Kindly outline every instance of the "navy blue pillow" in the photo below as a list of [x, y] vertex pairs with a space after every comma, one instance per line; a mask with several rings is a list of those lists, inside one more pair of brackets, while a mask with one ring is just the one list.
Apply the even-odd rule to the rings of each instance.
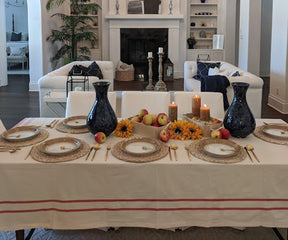
[[99, 78], [99, 79], [103, 79], [103, 75], [101, 70], [98, 64], [95, 61], [88, 66], [88, 70], [87, 72], [88, 76], [95, 76]]
[[237, 71], [231, 75], [231, 77], [235, 77], [240, 76], [240, 75], [239, 71]]
[[21, 32], [19, 33], [12, 32], [11, 39], [11, 41], [21, 41], [22, 33]]
[[215, 68], [215, 67], [219, 68], [221, 63], [219, 62], [214, 63], [208, 62], [197, 62], [197, 75], [196, 75], [192, 77], [198, 80], [204, 79], [207, 75], [208, 77], [209, 68]]

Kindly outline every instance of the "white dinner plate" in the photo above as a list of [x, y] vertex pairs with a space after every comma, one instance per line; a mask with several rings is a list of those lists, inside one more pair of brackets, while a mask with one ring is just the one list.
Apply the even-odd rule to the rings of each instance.
[[72, 116], [74, 117], [70, 117], [63, 120], [63, 125], [69, 128], [73, 128], [76, 129], [83, 128], [87, 127], [86, 120], [87, 122], [87, 116]]
[[282, 140], [288, 140], [288, 126], [286, 125], [278, 125], [270, 124], [268, 125], [264, 125], [262, 129], [263, 133], [272, 138], [274, 138]]
[[155, 140], [147, 138], [134, 138], [123, 142], [121, 146], [121, 150], [127, 154], [137, 156], [147, 156], [155, 153], [160, 150], [160, 144]]
[[80, 148], [81, 144], [79, 140], [74, 138], [68, 137], [63, 137], [61, 138], [57, 138], [48, 140], [39, 145], [39, 150], [43, 153], [54, 156], [62, 156], [67, 155], [73, 153]]
[[212, 157], [221, 158], [227, 158], [235, 156], [239, 153], [241, 147], [235, 143], [231, 141], [223, 139], [202, 139], [204, 140], [200, 140], [199, 145], [200, 149], [203, 153]]
[[16, 127], [8, 130], [2, 133], [2, 138], [10, 142], [20, 142], [30, 140], [38, 136], [40, 132], [38, 128], [34, 126], [19, 126], [21, 127]]

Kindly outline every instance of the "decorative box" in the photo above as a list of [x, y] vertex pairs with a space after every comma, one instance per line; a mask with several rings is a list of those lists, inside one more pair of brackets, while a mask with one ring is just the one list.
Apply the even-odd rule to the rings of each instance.
[[222, 121], [219, 120], [215, 118], [211, 117], [210, 116], [210, 121], [201, 121], [199, 117], [195, 117], [194, 118], [193, 113], [185, 113], [187, 114], [183, 114], [183, 118], [197, 125], [201, 128], [204, 137], [210, 137], [211, 131], [220, 128], [222, 125]]
[[[167, 124], [167, 125], [159, 127], [149, 126], [151, 125], [146, 125], [142, 123], [133, 121], [130, 122], [133, 124], [133, 133], [148, 137], [154, 138], [157, 139], [159, 138], [159, 134], [161, 130], [165, 129], [170, 123]], [[128, 119], [130, 120], [134, 117], [132, 117]]]
[[130, 70], [122, 71], [117, 70], [116, 73], [115, 79], [118, 81], [133, 81], [134, 79], [134, 70]]

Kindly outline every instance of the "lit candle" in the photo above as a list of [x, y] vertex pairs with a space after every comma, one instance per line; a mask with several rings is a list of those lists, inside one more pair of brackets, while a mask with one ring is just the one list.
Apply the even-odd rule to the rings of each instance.
[[205, 121], [210, 121], [210, 109], [205, 103], [204, 106], [200, 107], [200, 120]]
[[197, 95], [194, 95], [192, 98], [192, 112], [193, 116], [198, 116], [199, 118], [200, 114], [201, 98], [201, 97]]
[[83, 90], [82, 87], [78, 86], [73, 89], [76, 91], [82, 91]]
[[158, 53], [163, 53], [163, 49], [164, 48], [160, 47], [159, 46]]
[[148, 58], [152, 58], [153, 56], [152, 52], [148, 52]]
[[177, 106], [178, 108], [177, 103], [176, 105], [173, 101], [170, 105], [169, 103], [169, 120], [172, 122], [177, 121]]

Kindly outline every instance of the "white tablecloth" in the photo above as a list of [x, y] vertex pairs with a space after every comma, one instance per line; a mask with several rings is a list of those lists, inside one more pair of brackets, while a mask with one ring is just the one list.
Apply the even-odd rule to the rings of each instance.
[[[65, 163], [41, 163], [34, 161], [31, 157], [24, 159], [31, 147], [26, 147], [15, 153], [0, 153], [0, 231], [42, 227], [56, 229], [86, 229], [91, 228], [128, 226], [141, 227], [164, 228], [190, 226], [247, 226], [288, 227], [288, 146], [269, 143], [261, 140], [252, 135], [242, 139], [230, 138], [243, 146], [247, 144], [253, 145], [261, 163], [251, 163], [248, 157], [242, 162], [234, 164], [218, 164], [206, 162], [193, 157], [191, 163], [188, 158], [183, 146], [191, 142], [175, 141], [179, 147], [178, 154], [178, 162], [169, 160], [169, 156], [155, 162], [139, 164], [123, 162], [115, 158], [109, 153], [108, 161], [104, 162], [107, 145], [122, 140], [113, 136], [109, 136], [106, 142], [97, 153], [94, 161], [85, 161], [85, 157]], [[19, 124], [22, 125], [47, 123], [51, 119], [26, 119]], [[92, 146], [95, 142], [92, 134], [88, 133], [73, 136], [83, 139]], [[54, 130], [49, 130], [51, 138], [68, 135]], [[170, 140], [169, 144], [175, 142]]]

